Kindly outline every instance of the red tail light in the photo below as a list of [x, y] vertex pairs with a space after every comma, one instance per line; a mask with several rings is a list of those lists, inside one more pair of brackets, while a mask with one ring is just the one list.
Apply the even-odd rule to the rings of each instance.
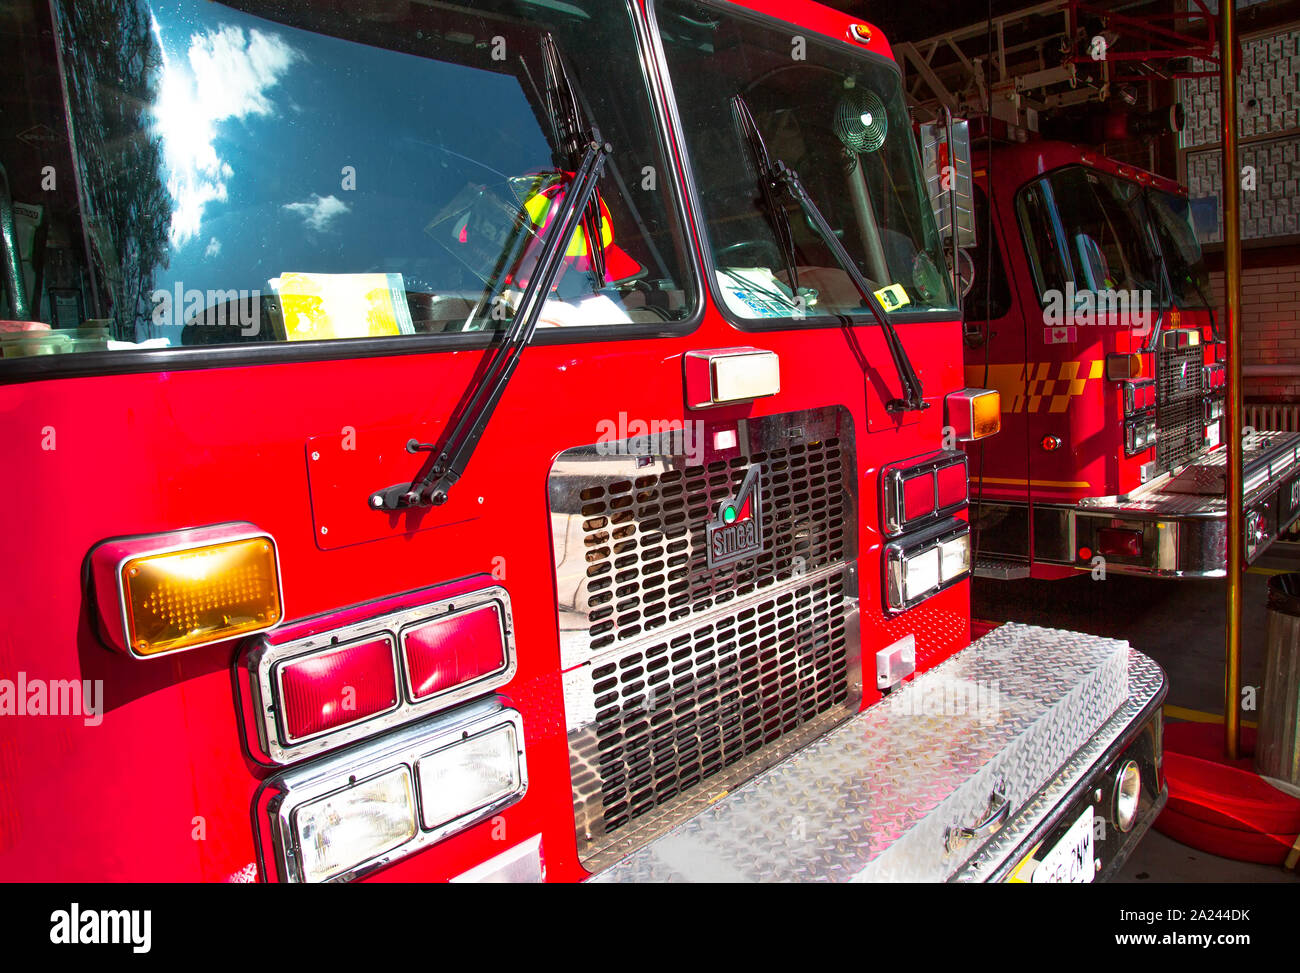
[[400, 633], [411, 700], [421, 700], [461, 685], [475, 681], [504, 669], [508, 663], [500, 611], [494, 604], [409, 627]]
[[918, 459], [889, 465], [881, 473], [883, 531], [890, 536], [930, 524], [950, 515], [967, 502], [967, 470], [965, 453], [946, 451]]
[[294, 622], [248, 644], [237, 663], [241, 711], [249, 756], [264, 764], [285, 765], [350, 744], [482, 696], [510, 682], [516, 668], [510, 601], [506, 590], [482, 575], [354, 606]]
[[935, 510], [935, 485], [933, 473], [926, 473], [903, 480], [904, 514], [904, 522], [909, 522], [927, 516]]
[[937, 480], [938, 506], [942, 509], [961, 505], [967, 503], [968, 479], [968, 473], [964, 463], [956, 463], [939, 469], [936, 474]]
[[1140, 558], [1143, 552], [1143, 538], [1141, 530], [1114, 528], [1099, 528], [1096, 534], [1096, 548], [1098, 553], [1104, 556], [1122, 556]]
[[288, 740], [295, 741], [366, 719], [395, 708], [398, 702], [396, 671], [392, 641], [385, 636], [347, 645], [280, 666], [278, 672], [285, 734]]

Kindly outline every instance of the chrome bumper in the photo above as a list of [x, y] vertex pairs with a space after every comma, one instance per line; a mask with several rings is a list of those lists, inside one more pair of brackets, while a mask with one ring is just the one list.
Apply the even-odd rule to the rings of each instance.
[[[1144, 746], [1147, 782], [1137, 827], [1099, 842], [1098, 871], [1103, 877], [1117, 868], [1164, 801], [1159, 775], [1159, 708], [1165, 693], [1165, 676], [1158, 666], [1120, 641], [1009, 623], [996, 630], [653, 841], [593, 877], [593, 881], [959, 881], [1023, 878], [1039, 852], [1091, 802], [1104, 811], [1115, 768]], [[973, 705], [948, 707], [956, 699]]]
[[[1083, 570], [1094, 570], [1093, 556], [1102, 555], [1106, 573], [1169, 577], [1220, 577], [1226, 574], [1227, 509], [1224, 485], [1226, 450], [1221, 448], [1206, 454], [1174, 473], [1162, 476], [1125, 496], [1086, 498], [1070, 510], [1073, 552], [1090, 551], [1089, 557], [1076, 559], [1075, 566]], [[1252, 437], [1244, 463], [1245, 497], [1246, 560], [1253, 563], [1300, 515], [1300, 433], [1262, 432]], [[1142, 553], [1139, 557], [1100, 552], [1098, 531], [1107, 528], [1142, 531]]]

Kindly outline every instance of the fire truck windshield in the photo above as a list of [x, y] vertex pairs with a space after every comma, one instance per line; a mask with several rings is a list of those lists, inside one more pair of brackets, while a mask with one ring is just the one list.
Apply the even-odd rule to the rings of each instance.
[[1171, 287], [1173, 304], [1183, 308], [1209, 307], [1209, 280], [1204, 259], [1191, 219], [1189, 200], [1173, 193], [1142, 188], [1139, 184], [1082, 166], [1070, 166], [1052, 173], [1022, 189], [1019, 200], [1020, 217], [1041, 299], [1047, 300], [1070, 283], [1077, 298], [1084, 298], [1085, 292], [1124, 291], [1148, 294], [1153, 307], [1169, 307]]
[[[266, 0], [221, 4], [198, 0], [19, 0], [0, 13], [18, 76], [0, 122], [0, 160], [11, 188], [15, 230], [3, 248], [7, 261], [0, 300], [5, 358], [53, 352], [381, 337], [505, 329], [512, 318], [573, 173], [549, 105], [541, 40], [548, 33], [569, 56], [568, 66], [583, 111], [613, 148], [587, 218], [573, 235], [541, 313], [539, 326], [657, 326], [687, 318], [696, 305], [670, 167], [665, 160], [628, 6], [496, 0], [468, 5], [434, 2], [302, 3]], [[593, 265], [589, 236], [598, 233], [599, 252]]]
[[1151, 221], [1167, 266], [1175, 301], [1180, 307], [1197, 308], [1209, 308], [1211, 304], [1209, 295], [1210, 285], [1208, 271], [1192, 221], [1190, 202], [1186, 197], [1152, 189], [1147, 192], [1148, 207], [1153, 217]]
[[955, 314], [954, 301], [920, 172], [917, 150], [895, 65], [805, 33], [793, 38], [788, 28], [685, 0], [665, 0], [655, 6], [712, 254], [716, 289], [727, 312], [752, 323], [773, 318], [788, 328], [790, 319], [869, 314], [858, 289], [794, 200], [784, 199], [793, 238], [796, 281], [790, 279], [788, 254], [765, 212], [751, 151], [733, 118], [732, 99], [739, 94], [750, 108], [772, 156], [795, 170], [884, 307], [896, 321], [914, 315]]

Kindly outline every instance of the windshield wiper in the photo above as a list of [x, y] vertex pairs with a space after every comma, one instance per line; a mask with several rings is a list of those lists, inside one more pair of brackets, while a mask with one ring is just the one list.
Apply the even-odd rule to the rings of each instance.
[[797, 174], [780, 160], [772, 162], [764, 140], [743, 95], [735, 95], [732, 100], [733, 110], [753, 155], [763, 196], [773, 227], [784, 253], [794, 293], [799, 293], [794, 271], [795, 254], [792, 234], [784, 210], [779, 204], [777, 190], [784, 189], [795, 199], [816, 232], [836, 258], [882, 329], [902, 387], [903, 398], [886, 401], [886, 409], [891, 412], [922, 411], [930, 406], [924, 401], [921, 383], [895, 329], [856, 263], [807, 191]]
[[[485, 428], [505, 390], [524, 348], [530, 343], [553, 282], [565, 258], [569, 243], [593, 202], [597, 205], [596, 226], [599, 230], [598, 200], [594, 191], [612, 149], [592, 123], [581, 129], [571, 114], [553, 118], [557, 133], [566, 140], [559, 151], [572, 152], [579, 157], [571, 161], [574, 173], [544, 233], [537, 262], [527, 282], [513, 319], [478, 383], [470, 390], [468, 401], [450, 432], [436, 445], [411, 441], [406, 445], [410, 452], [428, 451], [433, 455], [420, 475], [409, 484], [397, 484], [371, 494], [368, 502], [373, 509], [389, 510], [446, 503], [451, 488], [460, 479]], [[547, 71], [548, 108], [565, 112], [576, 111], [578, 102], [553, 40], [548, 33], [542, 37], [543, 60]], [[588, 250], [593, 268], [599, 264], [602, 283], [604, 271], [599, 248], [591, 242], [600, 238], [588, 229]]]
[[792, 293], [798, 298], [797, 257], [792, 230], [786, 210], [780, 203], [777, 191], [778, 185], [773, 177], [774, 169], [766, 145], [747, 105], [742, 96], [738, 95], [733, 98], [732, 106], [736, 119], [747, 142], [754, 161], [765, 213], [783, 257]]
[[[594, 123], [586, 118], [579, 101], [577, 91], [566, 70], [557, 45], [549, 32], [542, 36], [541, 42], [546, 102], [553, 129], [553, 161], [561, 171], [576, 171], [587, 148], [592, 143], [602, 143], [600, 134]], [[593, 194], [585, 204], [582, 221], [590, 270], [598, 290], [605, 286], [606, 266], [599, 199]]]

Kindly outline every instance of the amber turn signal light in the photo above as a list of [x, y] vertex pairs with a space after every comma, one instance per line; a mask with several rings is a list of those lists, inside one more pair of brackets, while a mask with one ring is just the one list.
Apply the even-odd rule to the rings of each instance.
[[1143, 374], [1143, 360], [1140, 354], [1107, 354], [1105, 361], [1105, 373], [1108, 381], [1126, 381], [1141, 378]]
[[969, 442], [992, 436], [1000, 431], [1001, 419], [1000, 393], [996, 390], [965, 388], [945, 396], [946, 425], [953, 429], [959, 442]]
[[149, 657], [202, 646], [268, 630], [278, 624], [284, 615], [276, 547], [272, 538], [247, 524], [231, 524], [104, 542], [91, 553], [92, 569], [103, 637], [116, 650], [138, 657]]

